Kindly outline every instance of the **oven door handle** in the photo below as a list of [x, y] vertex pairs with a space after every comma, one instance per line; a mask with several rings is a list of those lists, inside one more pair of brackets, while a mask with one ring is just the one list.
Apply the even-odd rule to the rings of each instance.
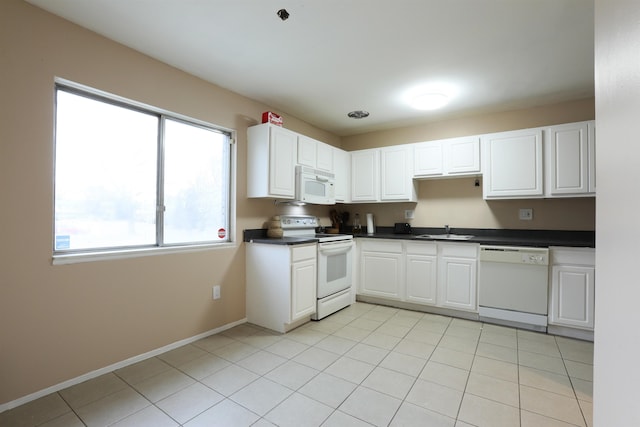
[[319, 246], [319, 252], [324, 255], [335, 255], [349, 252], [353, 248], [353, 243], [350, 242], [346, 244], [340, 244], [332, 245], [328, 247]]

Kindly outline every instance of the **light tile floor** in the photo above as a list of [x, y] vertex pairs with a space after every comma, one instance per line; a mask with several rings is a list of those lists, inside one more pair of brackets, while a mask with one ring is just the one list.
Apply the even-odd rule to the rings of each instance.
[[61, 391], [0, 414], [0, 426], [38, 426], [53, 427], [98, 426], [187, 426], [410, 426], [459, 427], [478, 426], [501, 427], [592, 426], [592, 400], [593, 344], [586, 342], [465, 320], [362, 303], [358, 303], [319, 322], [312, 322], [283, 335], [245, 324]]

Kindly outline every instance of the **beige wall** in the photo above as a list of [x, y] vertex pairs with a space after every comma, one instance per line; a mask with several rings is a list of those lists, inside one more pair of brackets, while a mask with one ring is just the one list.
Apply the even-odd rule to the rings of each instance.
[[[397, 222], [405, 222], [404, 209], [415, 209], [415, 218], [407, 222], [418, 227], [441, 227], [446, 223], [452, 227], [477, 228], [595, 230], [595, 198], [548, 199], [485, 201], [482, 197], [482, 187], [474, 185], [475, 178], [427, 180], [418, 182], [418, 202], [381, 204], [347, 205], [341, 208], [352, 213], [374, 212], [377, 225], [390, 226]], [[474, 135], [595, 119], [594, 98], [548, 106], [448, 120], [386, 131], [382, 131], [346, 137], [342, 141], [342, 147], [348, 151], [462, 136]], [[518, 219], [519, 208], [533, 208], [534, 216], [533, 221], [522, 221]]]
[[[246, 199], [246, 127], [257, 123], [268, 107], [212, 85], [92, 33], [18, 0], [2, 0], [0, 4], [0, 166], [2, 242], [0, 256], [0, 405], [86, 373], [241, 319], [245, 316], [245, 269], [244, 246], [240, 244], [237, 248], [58, 266], [51, 265], [53, 217], [53, 111], [54, 77], [60, 77], [125, 97], [236, 130], [238, 139], [238, 167], [237, 238], [241, 239], [243, 228], [260, 228], [266, 218], [280, 211], [272, 202]], [[287, 127], [335, 145], [341, 144], [339, 138], [286, 115], [284, 119]], [[215, 302], [210, 298], [213, 284], [222, 284], [222, 298]]]

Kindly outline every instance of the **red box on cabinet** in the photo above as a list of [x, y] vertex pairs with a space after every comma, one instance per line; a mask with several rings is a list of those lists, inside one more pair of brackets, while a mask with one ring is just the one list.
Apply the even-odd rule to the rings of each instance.
[[281, 116], [275, 113], [269, 111], [262, 113], [262, 123], [270, 123], [278, 126], [282, 126], [283, 124], [283, 120]]

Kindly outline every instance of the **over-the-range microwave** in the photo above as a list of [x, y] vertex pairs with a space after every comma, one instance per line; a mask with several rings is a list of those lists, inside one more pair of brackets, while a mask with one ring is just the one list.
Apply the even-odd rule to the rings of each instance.
[[307, 203], [315, 204], [330, 205], [335, 204], [335, 175], [332, 173], [298, 165], [296, 168], [296, 200]]

